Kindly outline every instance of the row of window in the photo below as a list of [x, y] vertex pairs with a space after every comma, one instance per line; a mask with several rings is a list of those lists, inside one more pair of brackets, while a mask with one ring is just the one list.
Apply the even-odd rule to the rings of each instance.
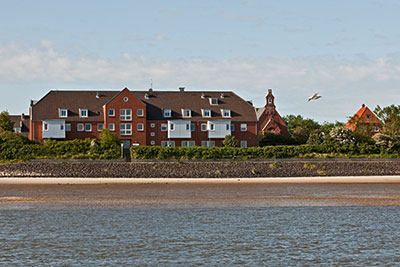
[[[120, 134], [123, 135], [131, 135], [132, 133], [132, 124], [120, 124]], [[87, 132], [91, 132], [92, 130], [92, 125], [91, 123], [87, 123], [83, 124], [84, 123], [78, 123], [77, 126], [77, 131], [80, 132], [86, 131]], [[144, 124], [142, 123], [138, 123], [137, 126], [137, 131], [143, 131], [144, 129]], [[107, 128], [111, 131], [115, 131], [115, 124], [113, 123], [109, 123]], [[71, 131], [71, 124], [65, 124], [65, 131]], [[104, 124], [97, 124], [97, 130], [100, 131], [104, 128]], [[48, 131], [48, 125], [46, 122], [44, 125], [44, 131]], [[62, 131], [64, 130], [64, 126], [62, 123], [60, 126], [60, 130]]]
[[[132, 110], [130, 109], [120, 109], [120, 120], [124, 121], [128, 121], [132, 120]], [[88, 109], [79, 109], [79, 117], [84, 118], [88, 118], [89, 114], [89, 113]], [[68, 109], [59, 109], [59, 117], [62, 118], [68, 118]], [[108, 116], [111, 117], [115, 117], [115, 109], [108, 109]], [[139, 117], [143, 117], [144, 115], [144, 110], [142, 109], [138, 109], [137, 112], [137, 116]]]
[[[183, 118], [188, 118], [192, 117], [192, 113], [191, 109], [181, 109], [182, 115]], [[202, 117], [207, 118], [211, 118], [212, 116], [212, 111], [209, 109], [202, 109]], [[231, 110], [227, 109], [221, 109], [221, 113], [222, 117], [226, 118], [230, 118], [231, 116]], [[163, 116], [164, 118], [168, 118], [172, 117], [172, 110], [170, 109], [163, 109]]]
[[[181, 141], [181, 147], [191, 147], [196, 146], [196, 142], [194, 141]], [[161, 141], [161, 146], [168, 147], [175, 147], [175, 141]], [[215, 141], [201, 141], [201, 146], [210, 147], [214, 147], [215, 145]], [[241, 141], [240, 142], [240, 147], [247, 147], [247, 141], [243, 140]], [[151, 145], [155, 145], [155, 141], [151, 141]]]
[[[215, 124], [211, 122], [209, 123], [202, 123], [201, 126], [201, 131], [214, 131], [215, 129]], [[191, 122], [190, 127], [188, 123], [186, 126], [186, 130], [189, 131], [189, 127], [191, 132], [195, 131], [195, 124]], [[226, 130], [228, 130], [235, 131], [235, 125], [233, 124], [226, 124]], [[247, 131], [247, 125], [248, 124], [244, 123], [240, 125], [240, 131]], [[167, 131], [168, 129], [168, 125], [166, 124], [161, 124], [161, 131]], [[170, 131], [174, 131], [175, 129], [175, 124], [171, 123], [170, 126]], [[154, 128], [156, 124], [152, 123], [150, 128]]]

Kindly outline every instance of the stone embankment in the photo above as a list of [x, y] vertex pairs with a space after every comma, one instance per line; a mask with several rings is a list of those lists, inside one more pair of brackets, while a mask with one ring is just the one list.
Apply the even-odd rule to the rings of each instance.
[[252, 177], [301, 177], [324, 176], [371, 176], [400, 175], [400, 161], [396, 160], [375, 160], [343, 161], [337, 160], [309, 161], [295, 160], [289, 161], [281, 160], [275, 161], [240, 161], [218, 162], [109, 162], [72, 162], [68, 161], [62, 162], [27, 162], [11, 164], [0, 164], [0, 177], [110, 177], [143, 178], [229, 178]]

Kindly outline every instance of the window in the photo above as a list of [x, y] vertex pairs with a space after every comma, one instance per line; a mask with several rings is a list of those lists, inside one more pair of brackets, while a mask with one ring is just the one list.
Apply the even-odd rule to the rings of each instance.
[[367, 119], [370, 119], [371, 115], [370, 117], [370, 114], [366, 114]]
[[230, 118], [231, 116], [231, 111], [227, 109], [222, 109], [221, 111], [222, 117], [226, 118]]
[[201, 131], [207, 131], [207, 124], [203, 123], [201, 125]]
[[202, 109], [202, 116], [206, 118], [212, 117], [211, 116], [211, 110], [207, 109]]
[[99, 131], [103, 130], [104, 126], [105, 125], [100, 123], [98, 124], [97, 125], [97, 131], [101, 132]]
[[186, 131], [189, 131], [190, 129], [190, 124], [186, 124]]
[[114, 117], [115, 115], [115, 110], [113, 109], [108, 109], [108, 116], [110, 117]]
[[111, 131], [115, 131], [115, 124], [113, 123], [109, 123], [108, 125], [108, 129]]
[[124, 97], [123, 100], [124, 102], [128, 102], [129, 98], [128, 100], [128, 97]]
[[155, 132], [151, 132], [150, 134], [153, 138], [155, 136]]
[[164, 109], [163, 112], [163, 117], [169, 118], [170, 116], [171, 118], [171, 109]]
[[236, 125], [232, 124], [229, 126], [231, 127], [231, 131], [235, 131], [235, 126]]
[[181, 144], [182, 147], [191, 147], [195, 146], [195, 141], [182, 141]]
[[218, 105], [218, 98], [211, 98], [209, 99], [210, 101], [210, 105]]
[[64, 131], [64, 124], [60, 124], [60, 130], [63, 131]]
[[19, 133], [21, 133], [21, 127], [17, 127], [13, 128], [14, 132]]
[[77, 125], [77, 131], [81, 132], [84, 131], [84, 124], [80, 123], [78, 124]]
[[214, 147], [215, 145], [215, 141], [201, 141], [201, 146], [210, 147]]
[[137, 116], [139, 117], [143, 117], [143, 109], [138, 109], [137, 112]]
[[195, 124], [193, 123], [191, 123], [190, 126], [191, 131], [194, 132], [195, 130]]
[[71, 124], [65, 124], [65, 131], [71, 131]]
[[211, 131], [215, 131], [215, 124], [211, 122], [209, 122], [208, 126], [209, 124], [209, 130]]
[[188, 118], [191, 117], [191, 110], [189, 109], [182, 109], [182, 115], [184, 118]]
[[241, 124], [241, 131], [247, 131], [247, 124]]
[[155, 123], [151, 123], [150, 126], [151, 128], [155, 128]]
[[167, 126], [168, 128], [167, 124], [161, 124], [161, 131], [167, 131]]
[[48, 131], [48, 127], [49, 128], [47, 123], [44, 123], [43, 126], [44, 131]]
[[123, 135], [131, 135], [132, 133], [132, 125], [130, 124], [120, 124], [120, 134]]
[[175, 124], [174, 123], [170, 123], [170, 131], [174, 131], [175, 129]]
[[132, 118], [131, 113], [131, 109], [120, 109], [120, 120], [123, 121], [130, 121]]
[[175, 141], [161, 141], [161, 146], [166, 147], [175, 147]]
[[138, 123], [137, 126], [137, 131], [143, 131], [144, 130], [144, 126], [143, 123]]
[[83, 118], [87, 118], [88, 116], [88, 109], [79, 109], [79, 116]]
[[151, 145], [155, 145], [155, 141], [151, 141], [150, 143]]
[[66, 109], [59, 109], [59, 116], [60, 118], [64, 118], [68, 117], [68, 110]]
[[92, 131], [92, 124], [88, 123], [86, 123], [85, 126], [85, 131], [90, 132]]
[[230, 124], [226, 124], [226, 130], [229, 131], [230, 129]]
[[268, 104], [272, 104], [272, 98], [270, 96], [268, 99]]
[[247, 146], [247, 141], [243, 141], [245, 140], [241, 141], [240, 142], [240, 147], [246, 148]]

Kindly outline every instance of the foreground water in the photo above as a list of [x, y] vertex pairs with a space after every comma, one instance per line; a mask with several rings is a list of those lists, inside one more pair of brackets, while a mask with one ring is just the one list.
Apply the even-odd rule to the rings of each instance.
[[[0, 187], [0, 265], [34, 266], [41, 265], [70, 266], [82, 265], [90, 266], [131, 265], [143, 266], [242, 265], [254, 266], [265, 265], [335, 265], [339, 266], [354, 265], [362, 266], [385, 265], [392, 266], [400, 263], [400, 208], [394, 204], [399, 192], [398, 185], [371, 185], [267, 186], [256, 185], [247, 187], [227, 186], [173, 186], [146, 186], [138, 187], [114, 186], [90, 187], [78, 186]], [[395, 206], [381, 206], [388, 203]]]

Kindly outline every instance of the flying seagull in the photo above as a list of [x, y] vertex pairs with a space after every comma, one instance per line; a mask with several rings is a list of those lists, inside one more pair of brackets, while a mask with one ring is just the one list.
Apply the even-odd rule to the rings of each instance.
[[319, 96], [318, 93], [316, 93], [314, 94], [310, 97], [309, 96], [308, 101], [320, 99], [318, 98], [321, 98], [320, 94]]

